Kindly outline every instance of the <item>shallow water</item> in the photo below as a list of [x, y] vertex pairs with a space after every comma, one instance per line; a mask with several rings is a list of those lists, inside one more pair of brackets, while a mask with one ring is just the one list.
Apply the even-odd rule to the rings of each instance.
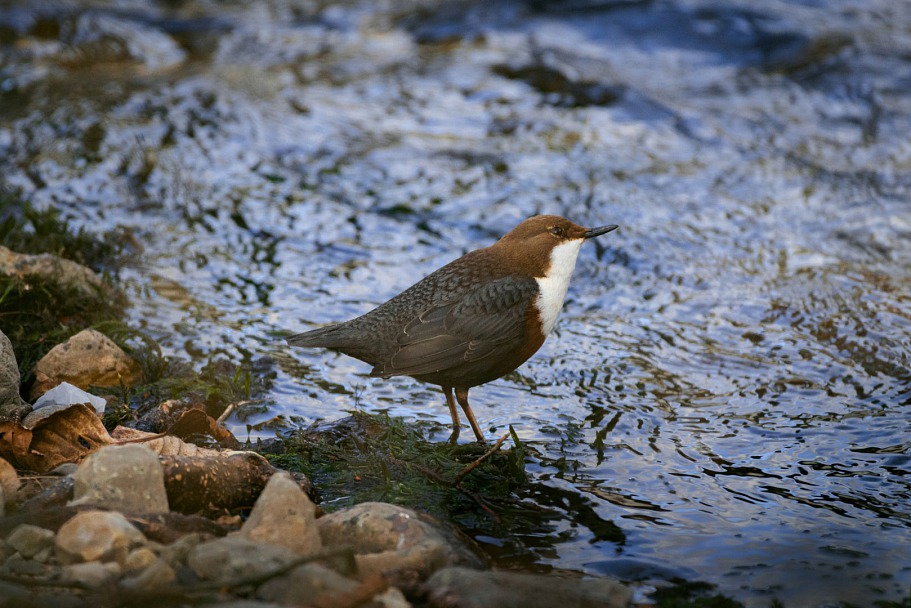
[[[622, 229], [584, 247], [557, 331], [534, 358], [509, 377], [472, 390], [475, 414], [496, 435], [512, 424], [534, 450], [528, 467], [539, 483], [535, 498], [561, 514], [547, 538], [482, 539], [506, 566], [567, 568], [635, 580], [700, 579], [750, 605], [765, 606], [775, 597], [790, 607], [906, 598], [911, 588], [911, 330], [911, 14], [893, 1], [748, 2], [515, 2], [388, 5], [276, 1], [259, 3], [119, 3], [102, 8], [69, 3], [9, 3], [0, 12], [0, 186], [17, 189], [37, 206], [58, 206], [80, 226], [132, 228], [145, 250], [140, 264], [119, 273], [132, 299], [131, 319], [161, 341], [168, 353], [198, 363], [220, 356], [238, 362], [272, 356], [278, 372], [263, 412], [233, 425], [242, 438], [248, 424], [278, 416], [301, 423], [339, 417], [354, 407], [446, 422], [448, 415], [439, 391], [408, 379], [370, 380], [366, 364], [322, 351], [288, 350], [277, 336], [366, 311], [467, 250], [487, 245], [529, 214], [559, 213], [587, 225], [618, 223]], [[604, 521], [621, 528], [625, 541], [598, 534]]]

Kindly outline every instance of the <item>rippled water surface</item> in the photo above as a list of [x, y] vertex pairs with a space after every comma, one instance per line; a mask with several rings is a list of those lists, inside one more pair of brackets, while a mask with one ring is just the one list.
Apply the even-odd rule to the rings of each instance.
[[[215, 356], [238, 362], [271, 356], [279, 373], [258, 421], [278, 416], [301, 423], [339, 417], [354, 407], [446, 422], [449, 417], [439, 391], [406, 378], [370, 380], [366, 364], [324, 351], [290, 351], [277, 340], [280, 330], [299, 330], [363, 313], [460, 254], [488, 244], [531, 213], [558, 213], [587, 225], [618, 223], [622, 229], [584, 247], [557, 331], [534, 358], [509, 377], [472, 390], [475, 414], [497, 434], [512, 424], [534, 452], [528, 466], [558, 514], [551, 540], [499, 539], [524, 546], [522, 562], [659, 582], [676, 576], [708, 581], [748, 605], [808, 606], [840, 601], [861, 605], [909, 597], [911, 572], [911, 10], [894, 0], [781, 1], [334, 3], [308, 2], [113, 2], [6, 2], [0, 14], [0, 183], [40, 207], [60, 207], [78, 226], [132, 228], [145, 251], [139, 265], [120, 272], [133, 304], [131, 317], [175, 355], [201, 364]], [[599, 523], [612, 522], [624, 532], [624, 542], [598, 534]], [[500, 546], [504, 566], [518, 563]]]

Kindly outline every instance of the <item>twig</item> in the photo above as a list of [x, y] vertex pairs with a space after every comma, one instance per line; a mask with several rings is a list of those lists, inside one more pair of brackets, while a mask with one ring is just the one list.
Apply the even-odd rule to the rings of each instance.
[[498, 450], [505, 440], [509, 437], [509, 433], [506, 433], [484, 454], [469, 464], [456, 475], [453, 481], [453, 486], [458, 486], [463, 478], [485, 460]]
[[227, 418], [238, 408], [253, 402], [252, 400], [245, 400], [243, 401], [230, 403], [223, 412], [216, 420], [216, 424], [222, 425]]
[[508, 432], [502, 436], [488, 451], [467, 465], [451, 480], [444, 478], [435, 471], [419, 464], [402, 460], [385, 454], [381, 456], [386, 461], [396, 465], [410, 467], [439, 484], [451, 487], [459, 491], [473, 500], [495, 520], [498, 524], [501, 520], [497, 513], [493, 511], [479, 495], [461, 485], [461, 481], [484, 461], [497, 451], [509, 436]]

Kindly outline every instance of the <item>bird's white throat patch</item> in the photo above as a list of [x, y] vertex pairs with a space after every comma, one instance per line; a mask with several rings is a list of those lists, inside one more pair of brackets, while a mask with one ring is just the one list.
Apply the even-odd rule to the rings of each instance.
[[542, 330], [545, 336], [551, 332], [555, 325], [564, 302], [570, 280], [584, 239], [576, 239], [558, 245], [552, 249], [550, 256], [550, 265], [544, 277], [536, 277], [540, 291], [536, 301], [542, 324]]

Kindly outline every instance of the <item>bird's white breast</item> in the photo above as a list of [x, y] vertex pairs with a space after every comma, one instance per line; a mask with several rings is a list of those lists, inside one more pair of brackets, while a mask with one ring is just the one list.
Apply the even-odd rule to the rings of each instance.
[[563, 305], [568, 286], [584, 239], [577, 239], [560, 244], [552, 249], [550, 257], [550, 267], [544, 277], [535, 277], [539, 287], [539, 292], [536, 302], [542, 325], [542, 331], [546, 337], [553, 329]]

